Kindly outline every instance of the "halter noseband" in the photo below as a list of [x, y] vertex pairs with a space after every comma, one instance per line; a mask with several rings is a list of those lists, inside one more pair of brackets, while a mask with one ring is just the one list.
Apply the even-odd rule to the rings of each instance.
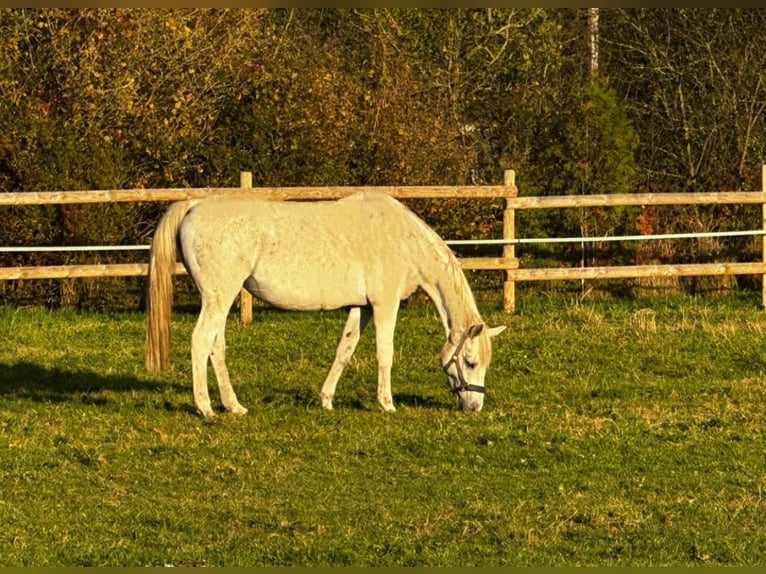
[[485, 387], [480, 385], [470, 384], [465, 380], [459, 358], [460, 353], [464, 345], [470, 334], [470, 329], [467, 329], [462, 336], [449, 360], [443, 365], [443, 369], [446, 374], [451, 364], [454, 363], [456, 367], [458, 377], [459, 385], [450, 389], [452, 393], [457, 395], [461, 392], [466, 391], [472, 392], [485, 393], [486, 391]]

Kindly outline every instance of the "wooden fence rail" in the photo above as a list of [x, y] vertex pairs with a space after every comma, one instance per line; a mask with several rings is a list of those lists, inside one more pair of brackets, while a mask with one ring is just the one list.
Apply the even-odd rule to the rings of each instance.
[[[699, 276], [712, 275], [738, 275], [753, 274], [762, 276], [762, 308], [766, 308], [766, 164], [762, 164], [762, 191], [700, 192], [696, 193], [648, 193], [566, 196], [520, 197], [507, 200], [507, 206], [512, 209], [528, 209], [623, 206], [712, 205], [735, 204], [760, 204], [762, 208], [762, 260], [757, 262], [731, 263], [685, 264], [553, 268], [537, 269], [521, 268], [509, 269], [506, 273], [505, 289], [513, 293], [515, 281], [557, 280], [657, 277]], [[510, 312], [516, 307], [514, 297], [503, 303]]]
[[[509, 312], [515, 311], [515, 282], [520, 281], [589, 279], [754, 274], [763, 276], [762, 306], [766, 308], [766, 234], [762, 237], [762, 261], [738, 263], [683, 264], [531, 269], [519, 267], [512, 241], [516, 235], [515, 210], [592, 207], [687, 205], [760, 204], [762, 208], [762, 231], [766, 233], [766, 163], [762, 167], [762, 191], [745, 191], [682, 193], [651, 193], [526, 197], [519, 197], [512, 169], [505, 172], [503, 185], [487, 186], [388, 186], [373, 187], [251, 187], [251, 174], [242, 172], [240, 187], [219, 188], [116, 190], [7, 193], [0, 195], [0, 206], [51, 204], [174, 201], [224, 194], [248, 194], [276, 200], [315, 200], [340, 198], [360, 191], [375, 189], [400, 199], [443, 198], [460, 198], [465, 199], [504, 198], [502, 255], [498, 257], [460, 258], [462, 268], [477, 270], [499, 270], [503, 272], [503, 308]], [[127, 264], [73, 265], [61, 266], [0, 268], [0, 280], [147, 275], [147, 263]], [[247, 322], [251, 305], [241, 304], [243, 321]], [[178, 265], [175, 273], [184, 273], [183, 265]]]
[[[250, 188], [247, 192], [263, 198], [275, 200], [319, 200], [336, 199], [363, 191], [379, 191], [400, 199], [423, 199], [454, 198], [473, 199], [506, 197], [510, 190], [505, 186], [384, 186], [367, 187], [345, 186], [343, 187], [262, 187]], [[222, 188], [178, 188], [123, 190], [65, 191], [55, 192], [28, 192], [0, 194], [0, 206], [12, 206], [54, 204], [70, 204], [173, 201], [202, 198], [222, 194], [242, 194], [244, 187], [226, 187]]]
[[[357, 192], [375, 190], [400, 199], [429, 199], [446, 198], [475, 199], [498, 198], [511, 198], [517, 195], [513, 175], [506, 175], [506, 185], [484, 186], [387, 186], [365, 187], [350, 186], [334, 187], [252, 187], [252, 175], [243, 171], [240, 175], [240, 187], [214, 188], [113, 190], [5, 193], [0, 195], [0, 206], [16, 206], [33, 205], [176, 201], [222, 195], [246, 195], [275, 200], [324, 200], [341, 198]], [[144, 276], [148, 271], [148, 263], [129, 263], [125, 264], [95, 264], [0, 268], [0, 280], [55, 279], [76, 278]], [[507, 255], [513, 248], [505, 248], [502, 257], [490, 257], [460, 258], [461, 266], [466, 269], [479, 270], [499, 270], [505, 272], [504, 294], [510, 293], [507, 272], [518, 266], [517, 260]], [[248, 323], [252, 316], [252, 298], [244, 289], [240, 297], [240, 310], [242, 321]], [[176, 267], [176, 274], [186, 273], [181, 264]], [[504, 230], [513, 228], [504, 222]], [[510, 302], [504, 302], [504, 307], [510, 309]], [[506, 210], [503, 217], [512, 213]]]

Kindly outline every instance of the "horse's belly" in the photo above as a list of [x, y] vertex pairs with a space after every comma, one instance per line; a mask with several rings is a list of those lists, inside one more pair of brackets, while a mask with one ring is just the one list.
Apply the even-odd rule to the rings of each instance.
[[284, 274], [277, 271], [258, 270], [245, 282], [245, 286], [253, 295], [266, 302], [280, 308], [298, 310], [311, 310], [336, 309], [341, 307], [365, 305], [367, 300], [364, 280], [360, 274], [343, 272], [331, 269], [314, 273], [305, 268], [302, 270], [296, 269], [295, 273]]

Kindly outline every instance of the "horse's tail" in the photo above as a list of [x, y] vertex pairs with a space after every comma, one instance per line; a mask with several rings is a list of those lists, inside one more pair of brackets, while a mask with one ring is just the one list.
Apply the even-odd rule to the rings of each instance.
[[194, 202], [182, 201], [171, 205], [160, 221], [153, 237], [148, 268], [146, 355], [146, 368], [152, 372], [158, 372], [170, 365], [169, 343], [170, 339], [170, 320], [173, 298], [173, 273], [177, 257], [177, 233], [181, 222]]

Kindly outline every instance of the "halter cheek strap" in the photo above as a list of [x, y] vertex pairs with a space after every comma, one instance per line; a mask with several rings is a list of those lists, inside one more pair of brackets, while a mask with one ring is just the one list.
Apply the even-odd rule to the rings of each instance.
[[469, 384], [465, 379], [459, 358], [460, 353], [465, 343], [469, 337], [471, 329], [467, 329], [463, 334], [451, 357], [442, 368], [446, 373], [453, 362], [455, 364], [458, 376], [459, 386], [451, 388], [451, 392], [456, 395], [464, 391], [483, 393], [487, 392], [486, 391], [485, 387], [473, 384]]

